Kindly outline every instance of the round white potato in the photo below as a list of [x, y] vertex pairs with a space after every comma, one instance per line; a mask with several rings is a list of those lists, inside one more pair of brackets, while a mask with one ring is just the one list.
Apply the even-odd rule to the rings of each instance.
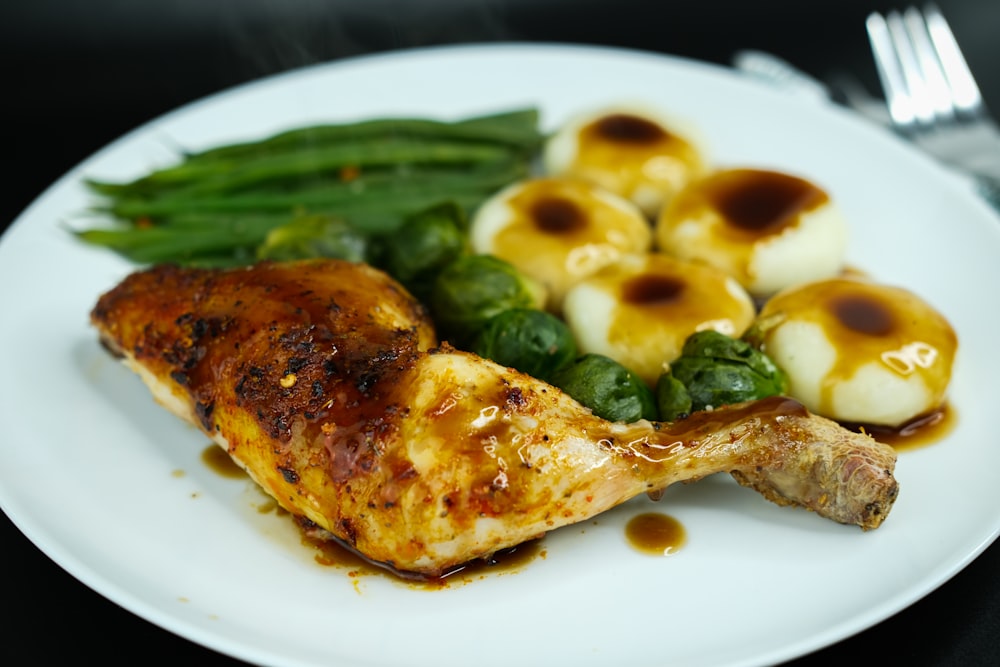
[[578, 176], [635, 202], [650, 219], [689, 181], [705, 172], [705, 157], [694, 129], [660, 111], [645, 106], [624, 104], [578, 115], [558, 128], [546, 143], [543, 152], [544, 168], [548, 174]]
[[810, 282], [778, 293], [763, 306], [755, 327], [763, 349], [789, 376], [789, 393], [813, 412], [841, 422], [896, 427], [942, 407], [950, 379], [957, 347], [957, 336], [946, 318], [922, 299], [908, 290], [859, 278], [839, 278]]
[[598, 353], [612, 358], [632, 370], [652, 387], [669, 363], [680, 356], [685, 339], [697, 331], [711, 329], [736, 337], [742, 335], [753, 321], [756, 312], [752, 298], [736, 281], [719, 270], [704, 264], [685, 261], [658, 252], [640, 256], [629, 256], [582, 281], [568, 291], [564, 303], [565, 319], [573, 332], [581, 352]]
[[655, 243], [661, 251], [684, 258], [706, 262], [732, 275], [755, 297], [765, 297], [792, 285], [835, 276], [842, 270], [848, 235], [846, 221], [826, 192], [806, 179], [780, 172], [758, 169], [726, 169], [717, 171], [692, 183], [678, 194], [662, 211], [656, 222]]
[[652, 227], [639, 209], [629, 201], [582, 180], [569, 178], [538, 178], [518, 182], [507, 187], [482, 204], [471, 221], [470, 238], [474, 252], [494, 255], [511, 263], [523, 273], [541, 283], [549, 293], [547, 308], [553, 312], [561, 312], [563, 296], [573, 284], [627, 254], [648, 252], [652, 243]]

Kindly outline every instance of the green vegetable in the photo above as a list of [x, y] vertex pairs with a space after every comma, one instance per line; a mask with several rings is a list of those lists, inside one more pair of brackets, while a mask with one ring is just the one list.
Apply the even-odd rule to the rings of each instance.
[[578, 353], [576, 342], [570, 329], [566, 323], [549, 312], [528, 308], [510, 308], [489, 319], [473, 343], [472, 350], [481, 356], [516, 369], [540, 379], [548, 381], [557, 370], [573, 361]]
[[398, 230], [378, 239], [375, 263], [401, 283], [418, 299], [426, 301], [437, 276], [444, 267], [459, 257], [469, 253], [468, 228], [468, 219], [461, 207], [453, 203], [446, 203], [419, 212], [407, 219]]
[[[153, 171], [128, 183], [87, 180], [85, 185], [104, 199], [91, 210], [119, 224], [110, 230], [106, 226], [75, 233], [81, 241], [114, 250], [139, 263], [170, 262], [205, 265], [250, 263], [260, 256], [274, 256], [273, 242], [260, 249], [271, 230], [311, 216], [339, 219], [368, 240], [399, 230], [407, 219], [426, 209], [446, 203], [460, 208], [467, 216], [497, 190], [529, 174], [544, 136], [538, 127], [538, 109], [528, 108], [454, 121], [398, 118], [378, 118], [350, 123], [297, 128], [258, 140], [216, 147], [199, 153], [183, 155], [177, 164]], [[321, 252], [314, 244], [308, 253]], [[293, 235], [301, 239], [301, 227]]]
[[257, 250], [257, 258], [263, 260], [292, 260], [319, 257], [330, 257], [359, 262], [366, 261], [368, 254], [368, 239], [353, 229], [342, 219], [316, 215], [297, 217], [287, 224], [272, 229]]
[[502, 162], [510, 156], [506, 147], [487, 144], [457, 143], [387, 139], [374, 142], [339, 144], [322, 148], [308, 148], [295, 153], [268, 155], [240, 161], [232, 160], [207, 163], [185, 163], [153, 173], [134, 185], [140, 197], [151, 190], [158, 189], [175, 197], [215, 196], [246, 191], [252, 188], [272, 187], [276, 184], [316, 183], [318, 177], [327, 176], [336, 181], [344, 169], [384, 168], [400, 164], [419, 166], [428, 165], [467, 167], [471, 165]]
[[653, 392], [638, 375], [618, 362], [603, 355], [587, 353], [553, 373], [551, 382], [602, 418], [612, 421], [631, 423], [640, 419], [657, 419], [656, 401]]
[[787, 376], [769, 357], [745, 340], [733, 338], [712, 330], [694, 333], [686, 340], [680, 357], [670, 364], [670, 369], [659, 377], [656, 388], [656, 396], [660, 419], [671, 420], [682, 418], [692, 412], [786, 393], [788, 386]]
[[221, 216], [206, 224], [196, 216], [191, 216], [178, 224], [169, 226], [121, 226], [110, 228], [97, 228], [75, 232], [77, 238], [86, 243], [111, 249], [137, 264], [151, 264], [165, 262], [188, 264], [201, 263], [211, 265], [244, 264], [254, 261], [256, 257], [256, 247], [266, 238], [269, 231], [292, 220], [288, 215], [251, 215], [247, 216]]
[[360, 170], [364, 167], [379, 167], [403, 165], [460, 165], [480, 164], [503, 158], [532, 156], [544, 137], [538, 128], [538, 110], [529, 108], [451, 122], [422, 119], [391, 118], [371, 119], [352, 123], [297, 128], [255, 141], [227, 145], [184, 156], [179, 164], [157, 170], [131, 182], [119, 183], [90, 180], [86, 183], [96, 192], [115, 198], [157, 196], [165, 191], [193, 186], [196, 191], [227, 191], [265, 182], [297, 182], [300, 177], [314, 177], [322, 172], [334, 172], [338, 177], [341, 169]]
[[658, 378], [655, 390], [655, 395], [657, 406], [658, 416], [661, 420], [672, 421], [690, 415], [693, 411], [691, 395], [683, 383], [669, 372], [665, 372]]
[[300, 210], [316, 212], [343, 212], [348, 206], [352, 209], [391, 208], [408, 212], [428, 201], [432, 203], [458, 196], [470, 196], [478, 200], [526, 174], [528, 166], [518, 161], [508, 161], [459, 172], [455, 170], [430, 168], [417, 170], [406, 168], [367, 171], [348, 181], [328, 178], [304, 180], [289, 188], [259, 188], [237, 193], [192, 196], [183, 192], [163, 192], [154, 197], [118, 196], [103, 205], [96, 206], [94, 211], [125, 220], [147, 218], [162, 224], [172, 224], [177, 217], [196, 212], [200, 214], [219, 213], [275, 212], [288, 213]]
[[426, 119], [400, 118], [379, 118], [343, 124], [311, 126], [289, 130], [262, 140], [223, 146], [187, 156], [188, 161], [197, 162], [209, 160], [240, 158], [257, 154], [295, 150], [304, 146], [317, 146], [348, 141], [386, 137], [431, 138], [459, 140], [487, 141], [530, 151], [539, 145], [540, 137], [537, 127], [539, 118], [537, 109], [530, 108], [503, 112], [449, 122]]
[[492, 255], [478, 254], [458, 257], [442, 269], [435, 279], [430, 291], [428, 306], [437, 326], [440, 337], [458, 347], [467, 348], [489, 319], [503, 311], [513, 308], [541, 308], [545, 300], [545, 291], [539, 284], [519, 272], [513, 265]]

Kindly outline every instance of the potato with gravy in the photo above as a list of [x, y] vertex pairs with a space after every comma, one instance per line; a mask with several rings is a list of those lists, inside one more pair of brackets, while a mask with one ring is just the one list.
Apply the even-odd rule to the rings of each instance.
[[661, 212], [656, 222], [655, 244], [662, 251], [686, 259], [706, 262], [726, 272], [737, 280], [755, 297], [762, 298], [795, 284], [834, 276], [841, 271], [847, 243], [847, 223], [827, 192], [809, 180], [791, 174], [763, 169], [733, 168], [719, 170], [688, 185]]
[[706, 171], [706, 159], [695, 130], [678, 119], [669, 117], [660, 111], [646, 106], [623, 104], [581, 114], [570, 120], [553, 133], [544, 146], [543, 157], [544, 168], [548, 174], [580, 177], [633, 201], [651, 218], [686, 184]]
[[603, 354], [631, 369], [652, 387], [670, 362], [680, 356], [685, 341], [693, 332], [712, 329], [736, 338], [742, 335], [755, 319], [755, 306], [751, 296], [732, 278], [716, 268], [700, 263], [686, 261], [660, 253], [651, 253], [641, 256], [629, 256], [582, 281], [569, 290], [564, 301], [565, 318], [576, 338], [581, 352]]
[[784, 290], [767, 301], [748, 336], [785, 371], [789, 380], [789, 393], [813, 412], [841, 422], [897, 427], [940, 408], [946, 397], [958, 344], [956, 333], [946, 318], [922, 298], [908, 290], [858, 277], [843, 277], [812, 282]]
[[652, 243], [651, 226], [640, 210], [630, 201], [583, 180], [574, 178], [545, 177], [521, 181], [508, 186], [489, 199], [478, 209], [471, 222], [470, 239], [474, 252], [494, 255], [511, 263], [523, 273], [543, 285], [550, 294], [546, 309], [559, 314], [566, 291], [580, 280], [627, 254], [648, 252]]

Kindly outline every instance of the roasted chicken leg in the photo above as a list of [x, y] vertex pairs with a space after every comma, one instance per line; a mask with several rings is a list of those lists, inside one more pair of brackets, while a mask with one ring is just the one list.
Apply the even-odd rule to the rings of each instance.
[[600, 513], [638, 495], [725, 471], [778, 504], [803, 506], [835, 521], [871, 529], [882, 523], [897, 496], [894, 449], [809, 413], [793, 399], [775, 398], [697, 414], [675, 423], [608, 423], [559, 390], [534, 378], [438, 342], [423, 307], [389, 277], [365, 265], [332, 260], [312, 260], [292, 263], [264, 263], [244, 269], [212, 270], [159, 266], [134, 273], [101, 297], [90, 315], [103, 343], [141, 376], [162, 405], [201, 428], [289, 512], [311, 521], [371, 560], [404, 573], [439, 577], [456, 567]]

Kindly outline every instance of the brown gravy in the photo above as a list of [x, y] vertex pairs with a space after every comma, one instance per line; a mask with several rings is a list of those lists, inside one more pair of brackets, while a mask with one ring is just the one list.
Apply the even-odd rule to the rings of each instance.
[[666, 190], [677, 191], [692, 174], [700, 174], [705, 168], [698, 147], [686, 139], [651, 120], [627, 113], [613, 113], [604, 116], [582, 127], [577, 136], [577, 172], [584, 174], [599, 173], [614, 181], [613, 189], [627, 197], [635, 193], [641, 185], [651, 180]]
[[247, 476], [245, 472], [229, 455], [226, 450], [217, 445], [213, 444], [202, 450], [201, 458], [202, 462], [210, 469], [222, 477], [231, 478], [238, 478]]
[[628, 543], [639, 552], [652, 555], [666, 556], [677, 552], [686, 542], [686, 532], [682, 524], [677, 520], [669, 515], [657, 512], [647, 512], [633, 517], [626, 525], [625, 532]]
[[898, 451], [912, 450], [932, 445], [944, 440], [956, 425], [957, 416], [953, 406], [946, 404], [937, 410], [910, 420], [900, 426], [893, 428], [884, 426], [853, 423], [841, 423], [844, 427], [857, 432], [868, 433], [878, 441], [891, 446]]
[[416, 590], [438, 590], [468, 583], [498, 574], [511, 574], [521, 571], [525, 566], [546, 555], [540, 540], [533, 540], [499, 552], [489, 557], [461, 565], [439, 577], [426, 577], [409, 573], [400, 572], [371, 561], [335, 538], [315, 536], [297, 520], [302, 530], [302, 543], [316, 551], [315, 561], [320, 565], [336, 567], [345, 570], [348, 576], [354, 579], [377, 576]]
[[[842, 382], [848, 381], [867, 365], [880, 360], [882, 368], [903, 379], [913, 376], [919, 377], [932, 391], [933, 402], [942, 401], [951, 376], [952, 366], [958, 343], [956, 335], [949, 322], [913, 293], [905, 289], [849, 277], [841, 277], [813, 283], [779, 293], [764, 303], [760, 311], [760, 321], [778, 320], [788, 314], [798, 322], [805, 322], [821, 331], [835, 352], [832, 364], [822, 379], [822, 387], [815, 412], [834, 415], [835, 392]], [[898, 430], [908, 434], [895, 439], [908, 438], [921, 429], [918, 423], [908, 423]], [[765, 333], [762, 340], [766, 350], [770, 333]], [[893, 437], [885, 430], [885, 438]]]
[[[259, 505], [257, 509], [262, 514], [276, 513], [290, 517], [300, 534], [301, 543], [315, 551], [314, 560], [320, 565], [342, 569], [352, 579], [373, 576], [379, 576], [411, 588], [434, 590], [472, 582], [492, 575], [516, 573], [535, 560], [547, 557], [541, 539], [526, 542], [494, 554], [488, 558], [481, 559], [458, 566], [441, 577], [427, 577], [397, 571], [378, 563], [372, 562], [356, 551], [318, 528], [309, 521], [290, 514], [268, 495], [268, 501]], [[248, 475], [229, 455], [223, 448], [213, 443], [205, 447], [201, 454], [201, 461], [212, 471], [224, 478], [243, 478], [252, 483]]]
[[784, 173], [761, 170], [731, 170], [718, 174], [706, 183], [704, 195], [732, 228], [744, 234], [765, 236], [779, 233], [787, 227], [796, 224], [801, 214], [817, 208], [829, 200], [828, 195], [808, 181]]
[[687, 187], [673, 202], [670, 218], [680, 220], [697, 216], [698, 212], [706, 209], [714, 211], [720, 216], [722, 223], [717, 229], [720, 239], [728, 239], [734, 249], [752, 246], [753, 242], [780, 234], [786, 229], [798, 225], [803, 214], [816, 209], [830, 200], [827, 193], [808, 181], [785, 173], [753, 169], [730, 169], [720, 171]]

